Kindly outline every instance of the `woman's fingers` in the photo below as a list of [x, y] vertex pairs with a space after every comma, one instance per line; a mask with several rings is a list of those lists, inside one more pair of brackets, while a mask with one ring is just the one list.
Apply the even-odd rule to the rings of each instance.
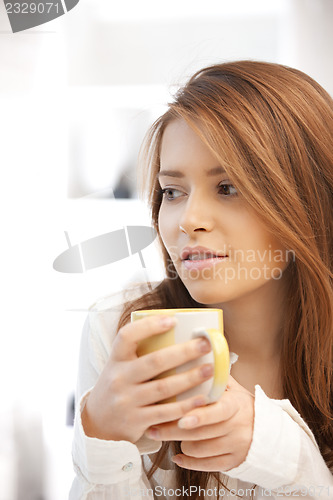
[[176, 421], [183, 416], [188, 412], [195, 408], [206, 405], [208, 403], [208, 399], [205, 395], [200, 395], [177, 402], [171, 403], [166, 403], [153, 405], [141, 408], [140, 413], [140, 417], [144, 422], [148, 422], [151, 426], [166, 422]]
[[137, 386], [136, 391], [136, 397], [138, 402], [139, 400], [142, 406], [150, 405], [177, 395], [190, 389], [195, 386], [212, 377], [214, 372], [214, 368], [212, 364], [205, 364], [188, 371], [149, 382]]
[[215, 438], [218, 436], [223, 437], [229, 433], [230, 429], [229, 421], [201, 427], [191, 430], [180, 429], [175, 421], [172, 422], [167, 422], [157, 426], [155, 425], [146, 430], [145, 434], [152, 439], [167, 441], [183, 441], [200, 442], [203, 440], [210, 440]]
[[147, 381], [162, 373], [179, 366], [190, 361], [198, 358], [211, 351], [211, 346], [209, 341], [204, 338], [199, 338], [180, 344], [173, 345], [143, 356], [134, 361], [129, 365], [128, 380], [139, 383]]
[[[253, 396], [244, 389], [243, 392], [237, 391], [237, 396], [230, 391], [225, 392], [218, 402], [199, 408], [191, 410], [177, 422], [163, 423], [154, 429], [155, 436], [151, 434], [152, 438], [167, 440], [189, 440], [198, 441], [206, 439], [211, 439], [218, 436], [224, 436], [228, 434], [235, 423], [235, 417], [238, 416], [243, 426], [242, 418], [248, 419], [252, 420], [253, 406]], [[150, 435], [150, 428], [145, 433]]]
[[238, 453], [242, 451], [245, 438], [247, 446], [247, 438], [243, 432], [238, 432], [235, 430], [224, 436], [220, 436], [209, 439], [205, 439], [197, 441], [183, 440], [181, 443], [181, 450], [186, 455], [198, 458], [212, 457], [232, 453]]
[[188, 456], [199, 458], [213, 457], [228, 454], [232, 452], [234, 448], [234, 444], [231, 440], [229, 435], [216, 438], [208, 439], [197, 441], [181, 441], [181, 447], [182, 453]]
[[154, 315], [143, 318], [127, 324], [119, 330], [114, 341], [110, 358], [110, 362], [131, 360], [136, 358], [136, 351], [138, 346], [138, 342], [148, 337], [161, 333], [166, 332], [176, 324], [176, 321], [173, 317], [167, 316]]
[[172, 458], [172, 461], [182, 468], [193, 470], [202, 471], [216, 472], [227, 471], [237, 466], [237, 462], [233, 454], [227, 454], [216, 457], [198, 458], [188, 456], [184, 454], [178, 454]]
[[190, 429], [214, 424], [229, 420], [239, 409], [239, 405], [238, 400], [233, 397], [230, 393], [226, 392], [216, 403], [211, 404], [204, 408], [192, 411], [178, 422], [178, 427], [182, 429]]
[[182, 429], [192, 429], [217, 423], [224, 421], [227, 421], [234, 416], [240, 411], [244, 414], [246, 409], [253, 413], [254, 397], [255, 396], [235, 381], [231, 375], [229, 375], [227, 389], [217, 402], [203, 408], [192, 411], [178, 422], [178, 426]]

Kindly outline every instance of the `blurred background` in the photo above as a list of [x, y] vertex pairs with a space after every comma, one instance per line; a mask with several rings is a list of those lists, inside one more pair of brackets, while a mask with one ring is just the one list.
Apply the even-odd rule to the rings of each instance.
[[0, 417], [0, 500], [62, 500], [66, 498], [73, 478], [71, 455], [73, 393], [75, 389], [80, 335], [88, 307], [100, 297], [111, 293], [115, 304], [119, 301], [119, 292], [131, 282], [151, 280], [157, 281], [163, 278], [158, 249], [153, 242], [142, 251], [146, 269], [137, 254], [109, 265], [78, 274], [57, 273], [52, 267], [54, 259], [70, 245], [131, 225], [150, 225], [147, 206], [138, 199], [136, 187], [136, 161], [140, 144], [148, 127], [162, 112], [175, 91], [195, 70], [212, 63], [245, 58], [283, 63], [308, 72], [333, 95], [333, 29], [333, 0], [213, 0], [170, 0], [166, 2], [125, 0], [115, 3], [105, 0], [82, 0], [66, 15], [34, 29], [12, 34], [4, 6], [0, 0], [0, 90], [1, 262], [1, 288], [2, 310], [0, 357], [1, 394]]

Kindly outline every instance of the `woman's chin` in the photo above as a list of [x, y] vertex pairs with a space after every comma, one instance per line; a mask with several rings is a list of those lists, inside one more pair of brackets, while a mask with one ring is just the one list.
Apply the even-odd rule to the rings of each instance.
[[214, 304], [218, 304], [230, 300], [230, 297], [228, 297], [224, 294], [217, 294], [206, 288], [210, 287], [204, 287], [207, 289], [197, 289], [200, 288], [191, 286], [186, 288], [187, 289], [192, 298], [197, 302], [204, 305], [208, 306], [212, 306]]

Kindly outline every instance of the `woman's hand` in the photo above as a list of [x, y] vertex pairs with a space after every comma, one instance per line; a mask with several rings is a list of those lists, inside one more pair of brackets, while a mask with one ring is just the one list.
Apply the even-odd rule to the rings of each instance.
[[[125, 440], [135, 443], [144, 433], [149, 426], [172, 421], [179, 419], [192, 409], [207, 403], [207, 399], [203, 396], [192, 397], [182, 401], [172, 403], [154, 404], [185, 391], [212, 377], [214, 368], [210, 365], [203, 365], [182, 373], [155, 380], [151, 379], [164, 372], [203, 355], [211, 350], [209, 342], [203, 338], [191, 340], [182, 344], [170, 346], [155, 352], [138, 357], [136, 353], [139, 341], [150, 336], [165, 332], [174, 325], [163, 323], [161, 316], [156, 315], [140, 319], [126, 325], [120, 329], [112, 345], [109, 359], [95, 386], [89, 395], [82, 413], [82, 423], [86, 434], [91, 437], [109, 440]], [[204, 368], [210, 368], [210, 373], [205, 372]]]
[[245, 460], [252, 441], [254, 421], [254, 396], [229, 376], [227, 389], [218, 402], [191, 411], [178, 421], [156, 426], [147, 430], [146, 435], [151, 438], [167, 441], [171, 440], [182, 441], [181, 446], [183, 454], [176, 455], [173, 460], [176, 464], [187, 469], [203, 471], [226, 471], [238, 466]]

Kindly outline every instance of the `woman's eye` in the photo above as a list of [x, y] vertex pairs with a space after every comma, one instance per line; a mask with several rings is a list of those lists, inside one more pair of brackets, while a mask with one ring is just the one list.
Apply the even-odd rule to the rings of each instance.
[[[159, 190], [162, 195], [164, 197], [162, 198], [167, 200], [168, 201], [173, 201], [182, 196], [182, 191], [179, 190], [174, 188], [164, 188]], [[218, 186], [220, 194], [222, 194], [224, 198], [225, 197], [230, 197], [237, 196], [237, 193], [238, 194], [236, 189], [232, 184], [228, 183], [225, 183]]]
[[235, 196], [237, 195], [237, 191], [235, 187], [231, 184], [227, 184], [227, 183], [225, 184], [220, 184], [219, 187], [220, 190], [224, 196], [229, 196], [227, 197]]
[[179, 190], [171, 188], [165, 188], [160, 190], [160, 193], [161, 191], [163, 197], [168, 200], [171, 201], [175, 199], [174, 193], [176, 192], [181, 193]]

